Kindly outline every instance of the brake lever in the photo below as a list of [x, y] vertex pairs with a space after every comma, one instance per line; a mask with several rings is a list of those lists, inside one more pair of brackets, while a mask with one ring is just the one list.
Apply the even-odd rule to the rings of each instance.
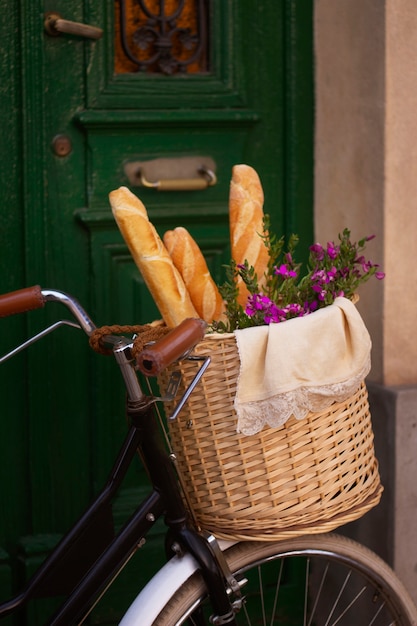
[[59, 327], [66, 325], [81, 330], [81, 326], [74, 322], [67, 320], [61, 320], [56, 322], [35, 335], [0, 358], [0, 364], [22, 351]]

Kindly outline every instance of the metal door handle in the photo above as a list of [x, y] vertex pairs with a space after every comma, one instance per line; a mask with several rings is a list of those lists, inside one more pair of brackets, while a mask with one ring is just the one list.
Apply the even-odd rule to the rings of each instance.
[[69, 34], [92, 39], [97, 39], [101, 38], [103, 34], [103, 30], [97, 27], [82, 23], [67, 20], [62, 18], [60, 14], [52, 12], [45, 15], [44, 26], [46, 33], [52, 36], [57, 36], [63, 33]]
[[194, 178], [187, 178], [165, 179], [153, 182], [147, 180], [143, 171], [139, 170], [138, 174], [141, 185], [148, 188], [153, 188], [159, 191], [193, 191], [206, 189], [207, 187], [215, 185], [217, 181], [215, 173], [207, 168], [203, 167], [197, 172], [201, 176]]
[[130, 185], [151, 188], [161, 191], [193, 191], [205, 189], [216, 184], [216, 162], [209, 156], [200, 155], [193, 156], [161, 157], [144, 161], [129, 161], [124, 163], [124, 171], [129, 181]]

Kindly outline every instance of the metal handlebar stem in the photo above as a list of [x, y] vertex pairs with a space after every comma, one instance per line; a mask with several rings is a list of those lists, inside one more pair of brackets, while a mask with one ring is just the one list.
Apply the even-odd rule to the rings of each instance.
[[134, 367], [135, 361], [131, 354], [131, 344], [120, 338], [120, 340], [113, 348], [113, 352], [117, 363], [119, 367], [125, 383], [128, 399], [130, 403], [142, 403], [146, 397], [141, 388]]

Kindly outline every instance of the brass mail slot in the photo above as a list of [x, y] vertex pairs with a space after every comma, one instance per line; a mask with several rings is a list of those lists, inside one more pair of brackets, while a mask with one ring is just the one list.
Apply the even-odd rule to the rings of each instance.
[[203, 190], [210, 186], [215, 185], [217, 181], [216, 174], [216, 165], [214, 161], [211, 157], [196, 157], [159, 158], [147, 161], [143, 161], [127, 162], [123, 168], [131, 186], [141, 186], [149, 188], [153, 188], [159, 191], [182, 191]]

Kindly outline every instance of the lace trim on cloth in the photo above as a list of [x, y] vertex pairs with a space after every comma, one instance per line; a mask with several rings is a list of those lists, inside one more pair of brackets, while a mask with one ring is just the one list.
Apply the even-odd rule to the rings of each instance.
[[269, 399], [241, 404], [235, 399], [235, 407], [238, 417], [237, 432], [247, 435], [253, 435], [259, 432], [267, 425], [274, 428], [280, 427], [293, 415], [298, 420], [304, 419], [311, 412], [318, 412], [325, 411], [335, 402], [344, 402], [357, 391], [370, 370], [371, 362], [369, 358], [362, 371], [358, 373], [355, 377], [343, 382], [316, 387], [303, 387], [279, 394]]

